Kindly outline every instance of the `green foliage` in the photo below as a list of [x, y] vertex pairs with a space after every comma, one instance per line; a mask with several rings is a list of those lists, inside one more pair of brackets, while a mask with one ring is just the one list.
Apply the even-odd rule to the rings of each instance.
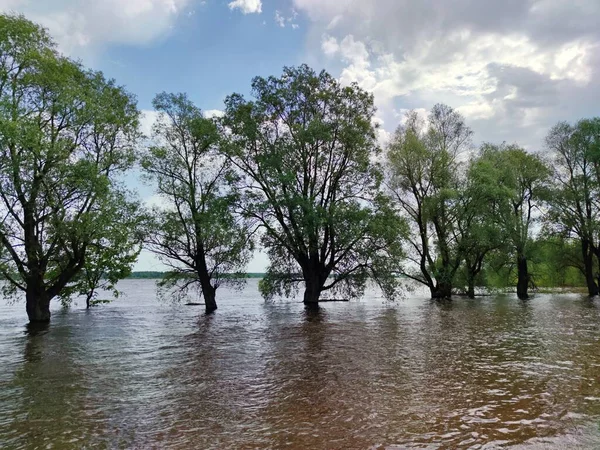
[[520, 298], [527, 298], [527, 289], [534, 285], [532, 275], [528, 270], [528, 262], [534, 253], [532, 244], [533, 240], [532, 228], [535, 223], [541, 223], [543, 217], [541, 209], [542, 203], [550, 198], [549, 182], [550, 170], [539, 156], [529, 153], [515, 145], [501, 145], [483, 144], [479, 157], [473, 161], [469, 169], [469, 178], [482, 197], [491, 207], [490, 218], [502, 231], [501, 237], [506, 245], [501, 249], [510, 255], [518, 274], [517, 289]]
[[[58, 296], [66, 306], [75, 295], [85, 295], [90, 306], [108, 301], [97, 297], [102, 290], [118, 296], [117, 283], [121, 278], [155, 276], [165, 292], [185, 294], [190, 287], [200, 287], [208, 306], [220, 284], [239, 286], [248, 275], [243, 272], [253, 251], [255, 230], [270, 258], [270, 265], [259, 285], [263, 297], [290, 296], [304, 283], [306, 303], [316, 303], [323, 291], [358, 297], [372, 278], [389, 298], [396, 296], [402, 274], [429, 287], [434, 297], [448, 297], [453, 287], [504, 287], [517, 282], [520, 293], [535, 281], [538, 286], [568, 286], [586, 283], [590, 294], [596, 294], [600, 254], [600, 118], [584, 119], [573, 125], [561, 122], [551, 129], [545, 142], [553, 157], [553, 170], [538, 156], [513, 145], [484, 144], [478, 155], [462, 165], [460, 155], [471, 148], [471, 131], [460, 114], [446, 105], [435, 105], [425, 122], [411, 111], [389, 145], [385, 177], [375, 133], [373, 96], [355, 85], [343, 86], [326, 72], [317, 73], [306, 66], [285, 69], [281, 77], [255, 78], [252, 83], [253, 101], [234, 93], [226, 99], [226, 114], [222, 120], [209, 119], [183, 94], [160, 93], [152, 102], [159, 115], [151, 140], [140, 160], [145, 176], [156, 186], [162, 205], [144, 213], [119, 181], [135, 162], [139, 130], [139, 114], [134, 96], [113, 81], [59, 54], [46, 30], [18, 15], [0, 15], [0, 264], [4, 294], [26, 293], [28, 313], [33, 320], [49, 319], [49, 301]], [[171, 270], [158, 274], [131, 274], [143, 241]], [[380, 189], [385, 178], [387, 193]]]
[[133, 164], [139, 116], [134, 97], [98, 72], [87, 71], [79, 64], [59, 55], [45, 30], [19, 16], [0, 15], [0, 192], [3, 221], [0, 227], [1, 254], [0, 271], [10, 283], [4, 286], [9, 290], [19, 289], [26, 292], [29, 300], [41, 299], [47, 302], [55, 296], [80, 291], [86, 282], [79, 275], [89, 259], [104, 259], [105, 242], [115, 242], [114, 228], [105, 225], [120, 220], [122, 211], [114, 208], [112, 204], [115, 198], [128, 197], [115, 180]]
[[576, 240], [567, 240], [554, 236], [541, 236], [534, 244], [534, 250], [532, 260], [532, 271], [537, 287], [573, 287], [585, 285], [585, 279], [581, 265], [581, 249]]
[[228, 148], [230, 160], [244, 176], [244, 196], [240, 204], [245, 216], [259, 225], [262, 231], [262, 242], [270, 258], [270, 265], [260, 286], [263, 296], [290, 295], [304, 282], [306, 302], [316, 302], [321, 292], [331, 290], [354, 296], [362, 293], [368, 276], [377, 281], [387, 295], [393, 296], [397, 286], [397, 279], [391, 275], [398, 270], [402, 254], [400, 243], [405, 232], [404, 221], [397, 217], [380, 191], [382, 168], [374, 161], [380, 153], [372, 123], [374, 111], [373, 98], [355, 84], [343, 87], [325, 71], [318, 74], [306, 66], [285, 69], [281, 77], [255, 78], [251, 84], [255, 101], [248, 101], [236, 94], [227, 98], [224, 124], [231, 133]]
[[551, 129], [546, 139], [547, 148], [554, 153], [554, 184], [550, 205], [549, 220], [546, 226], [548, 232], [556, 234], [565, 239], [575, 239], [579, 244], [581, 257], [579, 266], [585, 278], [589, 295], [598, 294], [598, 285], [596, 281], [597, 264], [594, 260], [600, 259], [598, 198], [600, 191], [599, 174], [600, 118], [582, 120], [573, 126], [565, 122], [560, 122]]
[[77, 283], [65, 289], [61, 295], [61, 300], [65, 305], [70, 301], [72, 295], [85, 296], [88, 306], [101, 303], [106, 303], [111, 300], [98, 300], [99, 290], [111, 292], [113, 298], [117, 298], [120, 294], [116, 287], [119, 281], [129, 276], [140, 252], [143, 238], [142, 233], [142, 223], [144, 216], [140, 214], [138, 204], [128, 200], [124, 192], [116, 191], [106, 199], [105, 214], [96, 225], [105, 229], [105, 237], [90, 247], [85, 261], [85, 265], [77, 276]]
[[404, 275], [429, 287], [433, 296], [449, 297], [455, 275], [461, 262], [459, 235], [459, 220], [462, 214], [460, 196], [460, 167], [458, 161], [459, 154], [469, 149], [472, 132], [466, 125], [462, 116], [448, 106], [437, 104], [432, 110], [425, 125], [416, 112], [409, 112], [406, 117], [406, 123], [398, 129], [388, 149], [389, 177], [388, 186], [398, 206], [411, 225], [410, 245], [408, 255], [413, 264]]
[[549, 183], [550, 170], [540, 157], [513, 145], [504, 145], [498, 146], [486, 143], [482, 148], [479, 156], [472, 164], [470, 168], [470, 177], [483, 200], [488, 202], [491, 207], [492, 218], [506, 233], [506, 237], [510, 242], [513, 250], [528, 256], [528, 244], [531, 239], [531, 227], [533, 223], [540, 222], [542, 218], [540, 210], [541, 203], [550, 197]]
[[165, 206], [153, 208], [147, 220], [147, 245], [171, 270], [161, 279], [159, 286], [173, 295], [172, 288], [177, 287], [179, 295], [185, 295], [190, 286], [200, 286], [205, 297], [214, 295], [214, 290], [222, 284], [239, 285], [243, 277], [225, 276], [231, 273], [242, 273], [251, 255], [252, 243], [249, 224], [234, 212], [234, 207], [239, 199], [239, 192], [236, 187], [237, 176], [230, 163], [220, 152], [221, 134], [215, 121], [204, 117], [201, 111], [183, 94], [171, 94], [161, 93], [154, 98], [153, 106], [160, 114], [153, 130], [154, 144], [145, 151], [141, 163], [147, 178], [156, 184], [159, 195]]

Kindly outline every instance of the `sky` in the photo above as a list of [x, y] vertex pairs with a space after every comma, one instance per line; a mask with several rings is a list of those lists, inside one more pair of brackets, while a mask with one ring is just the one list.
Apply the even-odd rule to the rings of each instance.
[[[531, 151], [544, 152], [544, 136], [552, 125], [561, 120], [570, 121], [600, 115], [600, 0], [148, 0], [0, 0], [0, 11], [21, 13], [48, 28], [63, 53], [80, 60], [87, 66], [104, 72], [137, 96], [139, 106], [145, 113], [143, 126], [148, 131], [154, 117], [151, 100], [159, 92], [186, 92], [199, 107], [212, 114], [223, 108], [223, 99], [234, 91], [248, 95], [252, 77], [280, 74], [284, 66], [306, 63], [318, 70], [326, 69], [345, 84], [355, 82], [374, 93], [382, 146], [386, 143], [408, 109], [417, 109], [424, 113], [436, 103], [445, 103], [460, 111], [475, 132], [475, 142], [517, 143]], [[163, 268], [148, 252], [142, 253], [135, 270], [159, 270]], [[152, 189], [133, 178], [130, 182], [144, 200], [152, 203]], [[249, 271], [263, 271], [268, 260], [259, 252], [249, 266]]]

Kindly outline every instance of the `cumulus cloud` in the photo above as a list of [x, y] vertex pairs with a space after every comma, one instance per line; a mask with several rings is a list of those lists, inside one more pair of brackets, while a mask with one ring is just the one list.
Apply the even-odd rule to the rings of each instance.
[[159, 116], [158, 112], [154, 110], [141, 110], [142, 114], [140, 120], [140, 130], [146, 138], [150, 138], [152, 135], [152, 127], [156, 122]]
[[216, 109], [212, 109], [208, 110], [205, 110], [203, 113], [206, 118], [219, 118], [224, 116], [225, 114], [226, 113], [222, 110]]
[[587, 115], [599, 114], [592, 109], [600, 97], [600, 87], [596, 81], [600, 73], [600, 29], [596, 23], [600, 13], [600, 3], [596, 0], [578, 0], [568, 3], [558, 0], [507, 0], [500, 2], [473, 0], [424, 0], [420, 2], [404, 0], [293, 0], [295, 8], [311, 21], [310, 46], [323, 63], [333, 69], [343, 83], [357, 82], [366, 89], [374, 93], [379, 113], [387, 128], [399, 122], [393, 113], [401, 108], [430, 108], [437, 102], [447, 103], [463, 113], [476, 131], [478, 140], [516, 141], [530, 148], [540, 148], [547, 129], [558, 120], [576, 120]]
[[125, 2], [120, 0], [87, 1], [83, 2], [76, 0], [35, 1], [23, 0], [0, 0], [0, 10], [6, 12], [18, 12], [48, 28], [63, 52], [78, 57], [91, 55], [96, 48], [104, 45], [117, 43], [132, 44], [144, 44], [168, 34], [176, 18], [187, 7], [191, 0], [129, 0]]
[[262, 13], [262, 4], [261, 0], [235, 0], [227, 4], [231, 10], [238, 9], [244, 14], [258, 13]]

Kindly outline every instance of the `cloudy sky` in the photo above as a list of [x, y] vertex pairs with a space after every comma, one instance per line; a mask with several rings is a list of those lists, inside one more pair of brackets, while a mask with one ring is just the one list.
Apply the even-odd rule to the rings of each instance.
[[[317, 69], [325, 68], [346, 83], [355, 81], [375, 94], [379, 121], [383, 124], [382, 141], [394, 130], [406, 109], [427, 109], [441, 101], [461, 111], [475, 132], [475, 141], [516, 142], [532, 151], [543, 151], [543, 138], [549, 127], [560, 119], [569, 121], [600, 115], [600, 0], [207, 0], [0, 0], [0, 10], [22, 13], [47, 27], [63, 52], [118, 80], [136, 94], [149, 122], [152, 118], [151, 99], [159, 91], [186, 92], [204, 110], [220, 110], [225, 96], [233, 92], [247, 93], [252, 76], [279, 74], [284, 65], [296, 65], [305, 62]], [[136, 269], [160, 268], [150, 256], [144, 254]], [[265, 258], [257, 255], [249, 270], [263, 270]], [[139, 185], [140, 194], [147, 199], [153, 194], [149, 188]]]

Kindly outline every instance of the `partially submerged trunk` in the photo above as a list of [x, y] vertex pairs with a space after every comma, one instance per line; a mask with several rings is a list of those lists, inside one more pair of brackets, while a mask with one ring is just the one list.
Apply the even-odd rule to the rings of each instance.
[[450, 299], [452, 292], [452, 284], [444, 281], [437, 282], [435, 287], [432, 291], [432, 298], [437, 299]]
[[475, 298], [475, 285], [477, 277], [482, 270], [483, 262], [485, 256], [487, 252], [486, 250], [478, 255], [474, 261], [470, 260], [466, 261], [467, 277], [467, 297], [473, 299]]
[[322, 286], [319, 282], [318, 277], [312, 277], [305, 280], [305, 286], [304, 297], [303, 302], [307, 308], [315, 309], [320, 308], [318, 304], [320, 295], [322, 290]]
[[197, 252], [197, 272], [201, 287], [204, 300], [205, 300], [205, 311], [207, 315], [217, 310], [216, 295], [216, 288], [213, 286], [211, 277], [208, 270], [204, 250], [204, 248], [200, 245]]
[[471, 299], [474, 299], [475, 297], [475, 283], [474, 278], [470, 278], [468, 281], [467, 293], [467, 297]]
[[529, 279], [527, 259], [524, 255], [519, 255], [517, 258], [517, 269], [518, 273], [517, 290], [517, 295], [519, 299], [524, 300], [529, 298], [528, 293]]
[[319, 308], [318, 302], [328, 276], [317, 266], [309, 267], [303, 270], [303, 274], [305, 283], [305, 288], [303, 300], [304, 305], [308, 308], [315, 309]]
[[216, 289], [212, 285], [208, 276], [202, 278], [201, 283], [202, 291], [205, 302], [205, 309], [207, 315], [217, 310], [216, 295]]
[[94, 290], [93, 290], [89, 292], [86, 297], [86, 309], [90, 309], [91, 305], [91, 302], [94, 294]]
[[592, 297], [598, 295], [599, 290], [594, 274], [594, 261], [592, 248], [587, 240], [582, 240], [582, 250], [584, 266], [584, 273], [589, 296]]
[[26, 294], [26, 309], [30, 323], [49, 323], [51, 315], [49, 305], [50, 307], [50, 297], [44, 289], [33, 287], [28, 287]]

